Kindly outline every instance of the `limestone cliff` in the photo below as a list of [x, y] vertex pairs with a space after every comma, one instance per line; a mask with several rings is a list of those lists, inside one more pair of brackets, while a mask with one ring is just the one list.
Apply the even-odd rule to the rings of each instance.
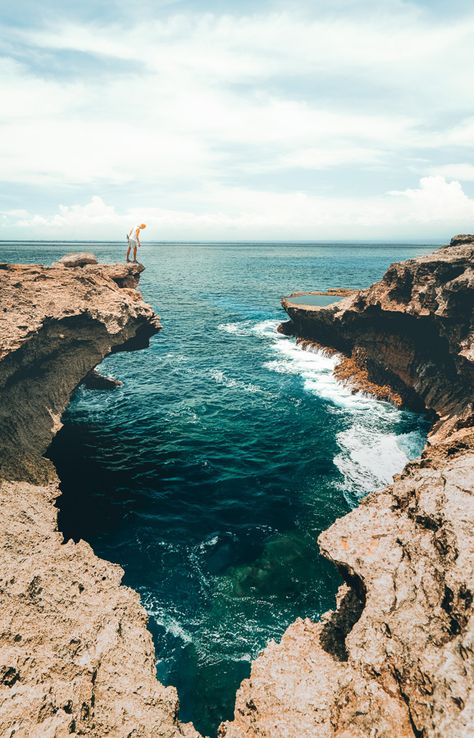
[[[251, 676], [238, 691], [234, 721], [221, 726], [219, 735], [234, 738], [469, 738], [474, 735], [474, 635], [473, 612], [474, 572], [474, 440], [472, 399], [473, 361], [473, 237], [461, 236], [435, 254], [392, 266], [380, 283], [325, 309], [284, 303], [292, 322], [285, 328], [303, 339], [336, 348], [349, 368], [374, 386], [389, 385], [403, 401], [429, 410], [437, 418], [422, 458], [409, 464], [388, 488], [368, 496], [358, 508], [320, 536], [321, 549], [339, 568], [346, 582], [339, 590], [337, 608], [318, 623], [299, 620], [288, 628], [280, 644], [271, 643], [253, 664]], [[60, 488], [53, 466], [42, 456], [60, 425], [60, 417], [74, 388], [109, 352], [142, 349], [159, 327], [158, 319], [137, 291], [141, 265], [100, 265], [82, 256], [53, 267], [0, 265], [0, 492], [2, 505], [0, 559], [0, 735], [18, 738], [60, 738], [83, 735], [93, 738], [200, 738], [191, 726], [177, 721], [177, 692], [156, 682], [152, 641], [137, 594], [120, 584], [122, 569], [96, 557], [86, 542], [65, 544], [58, 530], [55, 503]]]
[[473, 330], [474, 236], [461, 236], [433, 254], [391, 266], [380, 282], [327, 308], [291, 304], [291, 297], [282, 302], [292, 321], [283, 330], [307, 341], [335, 348], [363, 381], [391, 386], [404, 402], [430, 410], [436, 421], [422, 457], [408, 465], [389, 487], [368, 495], [357, 509], [337, 521], [318, 540], [323, 553], [338, 566], [346, 581], [339, 592], [336, 612], [327, 613], [319, 624], [300, 620], [288, 628], [280, 644], [271, 643], [252, 666], [250, 679], [244, 681], [237, 695], [234, 722], [222, 724], [219, 735], [228, 738], [406, 738], [471, 738], [474, 734], [474, 443], [473, 417], [474, 339]]
[[120, 584], [123, 573], [119, 566], [98, 559], [86, 542], [65, 542], [58, 531], [56, 502], [60, 486], [52, 464], [42, 456], [60, 425], [60, 417], [75, 387], [109, 352], [133, 350], [147, 346], [150, 336], [160, 330], [159, 320], [136, 289], [142, 265], [97, 265], [93, 260], [81, 260], [51, 267], [0, 264], [0, 495], [1, 499], [0, 590], [0, 736], [8, 738], [62, 738], [81, 735], [97, 738], [170, 738], [198, 736], [191, 726], [180, 724], [177, 718], [178, 703], [175, 688], [165, 688], [156, 680], [153, 643], [146, 626], [147, 618], [136, 593]]

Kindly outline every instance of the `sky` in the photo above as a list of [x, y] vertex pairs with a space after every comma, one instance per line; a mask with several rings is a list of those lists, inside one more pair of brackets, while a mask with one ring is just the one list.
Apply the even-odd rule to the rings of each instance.
[[134, 223], [146, 221], [150, 240], [324, 240], [328, 239], [445, 240], [460, 232], [474, 232], [474, 3], [461, 0], [324, 0], [262, 0], [258, 3], [242, 0], [87, 0], [75, 4], [60, 0], [21, 0], [0, 4], [0, 239], [120, 240]]

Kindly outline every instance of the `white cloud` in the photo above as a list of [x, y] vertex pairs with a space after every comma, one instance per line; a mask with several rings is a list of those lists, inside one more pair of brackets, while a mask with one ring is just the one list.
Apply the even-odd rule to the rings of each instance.
[[352, 164], [370, 165], [380, 163], [383, 158], [383, 152], [375, 148], [351, 147], [336, 147], [332, 148], [310, 148], [297, 150], [285, 155], [276, 161], [276, 165], [284, 167], [294, 167], [306, 169], [325, 169], [338, 166]]
[[450, 164], [434, 167], [430, 170], [432, 174], [442, 176], [450, 179], [454, 179], [464, 181], [474, 181], [474, 165], [467, 163], [460, 163], [456, 164]]
[[403, 204], [402, 215], [419, 223], [430, 222], [456, 222], [470, 224], [474, 219], [474, 201], [465, 194], [460, 183], [456, 181], [447, 182], [445, 178], [440, 175], [421, 178], [419, 188], [400, 191], [393, 191], [388, 194], [399, 198]]
[[362, 72], [378, 80], [382, 77], [395, 86], [405, 83], [404, 74], [410, 74], [412, 79], [424, 75], [434, 66], [443, 76], [429, 75], [432, 86], [446, 80], [446, 54], [451, 54], [450, 65], [456, 67], [458, 82], [467, 87], [471, 71], [464, 67], [465, 62], [472, 59], [471, 41], [474, 24], [472, 17], [442, 23], [430, 21], [408, 3], [396, 8], [393, 2], [379, 7], [377, 13], [368, 13], [361, 3], [360, 13], [322, 11], [318, 9], [313, 13], [300, 11], [296, 2], [290, 12], [260, 12], [238, 15], [206, 13], [181, 13], [164, 20], [149, 20], [145, 23], [135, 20], [126, 27], [114, 26], [58, 24], [49, 30], [29, 32], [27, 38], [43, 48], [70, 49], [126, 60], [141, 61], [147, 68], [164, 74], [175, 73], [220, 82], [261, 79], [280, 74], [295, 74], [309, 76], [319, 72]]
[[97, 195], [84, 205], [60, 206], [58, 212], [46, 216], [32, 215], [14, 220], [16, 226], [25, 229], [35, 228], [45, 237], [59, 238], [69, 236], [91, 240], [105, 238], [122, 238], [127, 229], [137, 220], [148, 222], [146, 237], [152, 240], [163, 240], [182, 237], [207, 237], [231, 239], [261, 237], [269, 233], [276, 238], [289, 238], [366, 237], [371, 231], [389, 238], [404, 228], [409, 232], [421, 225], [426, 228], [424, 233], [434, 233], [440, 230], [446, 234], [472, 226], [474, 219], [474, 200], [464, 193], [459, 182], [448, 182], [441, 176], [422, 178], [417, 188], [389, 192], [373, 198], [351, 197], [321, 197], [300, 193], [277, 193], [266, 191], [252, 191], [235, 187], [217, 187], [194, 196], [189, 209], [162, 208], [151, 205], [119, 212]]
[[[31, 61], [53, 52], [70, 52], [77, 67], [75, 75], [43, 74], [33, 67], [0, 57], [0, 74], [5, 103], [0, 110], [0, 177], [7, 189], [11, 184], [78, 191], [86, 202], [92, 192], [119, 194], [113, 204], [124, 203], [130, 191], [154, 208], [157, 204], [150, 193], [159, 193], [159, 221], [168, 228], [232, 228], [259, 227], [277, 228], [274, 211], [281, 207], [284, 228], [291, 228], [293, 207], [310, 229], [325, 223], [326, 213], [338, 220], [340, 212], [360, 225], [380, 224], [404, 203], [413, 202], [415, 189], [397, 197], [381, 194], [390, 187], [407, 185], [414, 174], [427, 173], [461, 181], [471, 179], [471, 164], [436, 166], [443, 147], [460, 150], [456, 158], [467, 158], [466, 149], [474, 147], [474, 119], [465, 113], [474, 107], [474, 88], [472, 83], [474, 15], [437, 22], [411, 4], [392, 1], [377, 4], [377, 12], [368, 12], [364, 3], [355, 3], [342, 13], [323, 3], [309, 10], [296, 1], [291, 10], [228, 15], [184, 11], [158, 20], [80, 24], [57, 20], [54, 26], [8, 32], [12, 45], [30, 44]], [[33, 235], [41, 228], [81, 229], [69, 210], [55, 226], [48, 215], [45, 223], [27, 218]], [[418, 199], [424, 212], [431, 212], [427, 203], [436, 193], [423, 181]], [[238, 213], [217, 209], [230, 192], [240, 208]], [[294, 191], [295, 168], [308, 183], [308, 193]], [[329, 190], [322, 173], [327, 171], [335, 197], [330, 200], [313, 194]], [[346, 198], [349, 182], [360, 193], [362, 180], [367, 194]], [[8, 196], [9, 209], [29, 207], [20, 197], [16, 204]], [[78, 75], [82, 57], [88, 62]], [[276, 177], [272, 193], [269, 178]]]

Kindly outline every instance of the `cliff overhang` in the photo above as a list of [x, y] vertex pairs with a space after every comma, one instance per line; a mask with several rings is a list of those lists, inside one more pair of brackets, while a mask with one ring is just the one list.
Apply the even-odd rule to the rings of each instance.
[[146, 616], [136, 593], [120, 584], [123, 572], [119, 566], [99, 559], [85, 541], [65, 543], [57, 527], [56, 499], [60, 493], [55, 467], [43, 456], [61, 423], [61, 416], [75, 388], [109, 353], [142, 349], [161, 327], [158, 317], [137, 290], [142, 264], [99, 265], [92, 255], [80, 254], [52, 266], [0, 264], [0, 497], [2, 505], [0, 563], [0, 734], [33, 738], [76, 736], [197, 737], [191, 726], [179, 724], [176, 689], [163, 687], [156, 679], [154, 650]]

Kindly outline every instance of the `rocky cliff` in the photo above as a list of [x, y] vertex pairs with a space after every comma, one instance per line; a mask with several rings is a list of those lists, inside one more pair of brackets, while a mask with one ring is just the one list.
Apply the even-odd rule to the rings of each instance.
[[338, 566], [346, 582], [339, 591], [336, 611], [325, 614], [320, 624], [300, 620], [288, 628], [280, 644], [271, 643], [252, 666], [251, 676], [238, 691], [234, 721], [221, 725], [220, 735], [229, 738], [259, 738], [471, 738], [474, 734], [474, 441], [473, 418], [474, 341], [473, 326], [474, 270], [474, 236], [458, 236], [448, 246], [432, 254], [391, 266], [380, 282], [327, 308], [296, 305], [288, 298], [282, 302], [291, 320], [282, 330], [295, 335], [310, 348], [312, 342], [339, 350], [346, 377], [352, 372], [356, 382], [372, 387], [389, 386], [401, 401], [430, 411], [435, 422], [422, 458], [409, 464], [390, 486], [366, 497], [358, 508], [332, 525], [318, 540], [323, 553]]
[[9, 738], [64, 738], [68, 736], [93, 736], [97, 738], [170, 738], [198, 736], [191, 726], [180, 724], [177, 718], [178, 703], [175, 689], [163, 687], [155, 678], [155, 660], [151, 636], [146, 626], [147, 618], [136, 593], [120, 584], [123, 572], [120, 567], [98, 559], [86, 542], [65, 543], [57, 528], [56, 498], [60, 493], [55, 469], [43, 455], [60, 425], [60, 417], [75, 387], [109, 352], [134, 350], [148, 346], [149, 337], [160, 329], [159, 320], [136, 289], [142, 265], [97, 265], [94, 259], [81, 259], [51, 267], [0, 264], [0, 491], [2, 515], [0, 522], [0, 735]]
[[[271, 643], [254, 663], [237, 696], [234, 721], [221, 725], [219, 735], [231, 738], [469, 738], [474, 735], [474, 622], [474, 534], [473, 327], [472, 322], [474, 237], [463, 236], [432, 255], [393, 265], [379, 283], [326, 309], [283, 303], [291, 319], [284, 329], [310, 344], [323, 344], [339, 351], [345, 376], [374, 389], [388, 386], [400, 401], [429, 410], [435, 422], [422, 458], [409, 464], [388, 488], [369, 495], [355, 511], [335, 522], [318, 540], [323, 552], [339, 568], [346, 582], [339, 591], [336, 610], [325, 615], [320, 623], [300, 620], [290, 626], [279, 644]], [[56, 499], [60, 492], [54, 467], [42, 456], [60, 425], [60, 418], [73, 390], [109, 352], [142, 349], [160, 326], [157, 317], [136, 291], [141, 265], [102, 265], [81, 257], [52, 267], [0, 265], [0, 494], [2, 504], [0, 558], [0, 735], [10, 738], [60, 738], [83, 735], [95, 738], [200, 738], [190, 725], [179, 724], [177, 693], [156, 681], [153, 646], [137, 594], [121, 585], [122, 569], [96, 557], [87, 543], [65, 543], [57, 529]]]

